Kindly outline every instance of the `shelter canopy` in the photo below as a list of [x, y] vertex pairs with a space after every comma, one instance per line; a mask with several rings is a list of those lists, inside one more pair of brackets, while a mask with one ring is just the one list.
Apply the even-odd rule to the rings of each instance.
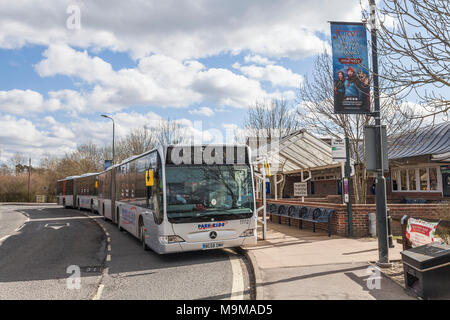
[[282, 173], [284, 174], [324, 168], [340, 167], [342, 163], [333, 162], [331, 152], [331, 146], [322, 140], [317, 138], [303, 129], [302, 129], [269, 144], [259, 148], [258, 160], [265, 159], [271, 166], [272, 173]]

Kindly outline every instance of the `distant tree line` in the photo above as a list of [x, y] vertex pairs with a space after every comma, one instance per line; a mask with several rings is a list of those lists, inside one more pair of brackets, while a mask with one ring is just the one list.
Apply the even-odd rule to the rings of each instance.
[[[35, 201], [37, 195], [46, 195], [48, 203], [56, 201], [56, 181], [69, 176], [78, 175], [90, 172], [101, 172], [104, 168], [104, 160], [112, 160], [112, 145], [100, 146], [92, 142], [79, 144], [75, 150], [59, 157], [46, 153], [40, 160], [39, 165], [29, 166], [29, 158], [23, 153], [17, 152], [5, 163], [0, 163], [0, 202], [27, 202], [29, 195], [31, 203]], [[115, 163], [119, 163], [129, 157], [150, 150], [160, 143], [180, 143], [183, 139], [182, 128], [177, 122], [169, 120], [162, 120], [157, 126], [149, 128], [145, 127], [133, 129], [124, 137], [115, 142]], [[30, 171], [30, 189], [28, 194], [28, 179]]]

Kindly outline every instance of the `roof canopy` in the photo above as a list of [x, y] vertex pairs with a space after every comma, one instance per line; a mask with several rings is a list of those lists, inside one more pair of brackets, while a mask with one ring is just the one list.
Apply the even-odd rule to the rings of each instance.
[[431, 155], [431, 160], [444, 161], [449, 161], [450, 157], [450, 121], [448, 121], [438, 125], [426, 127], [410, 134], [405, 135], [399, 138], [389, 147], [388, 156], [389, 159], [396, 159], [427, 155]]
[[[325, 142], [313, 136], [305, 130], [301, 130], [287, 136], [276, 142], [273, 142], [267, 146], [267, 152], [263, 152], [259, 158], [265, 158], [271, 165], [271, 169], [272, 173], [291, 173], [295, 171], [299, 172], [303, 170], [307, 170], [328, 167], [338, 167], [342, 164], [332, 161], [331, 150], [331, 146]], [[263, 146], [259, 151], [264, 148]]]

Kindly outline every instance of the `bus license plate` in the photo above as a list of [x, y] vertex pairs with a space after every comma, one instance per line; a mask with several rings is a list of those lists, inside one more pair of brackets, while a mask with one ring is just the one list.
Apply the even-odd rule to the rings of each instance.
[[212, 249], [223, 248], [224, 246], [224, 244], [222, 243], [205, 243], [203, 244], [203, 248], [204, 250], [208, 249]]

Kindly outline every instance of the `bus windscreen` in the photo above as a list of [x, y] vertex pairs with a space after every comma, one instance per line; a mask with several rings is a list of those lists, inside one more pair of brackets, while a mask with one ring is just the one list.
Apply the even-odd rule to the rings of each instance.
[[166, 165], [166, 176], [167, 212], [168, 218], [172, 223], [202, 221], [225, 219], [237, 219], [250, 218], [253, 213], [254, 205], [252, 189], [251, 169], [249, 165]]

